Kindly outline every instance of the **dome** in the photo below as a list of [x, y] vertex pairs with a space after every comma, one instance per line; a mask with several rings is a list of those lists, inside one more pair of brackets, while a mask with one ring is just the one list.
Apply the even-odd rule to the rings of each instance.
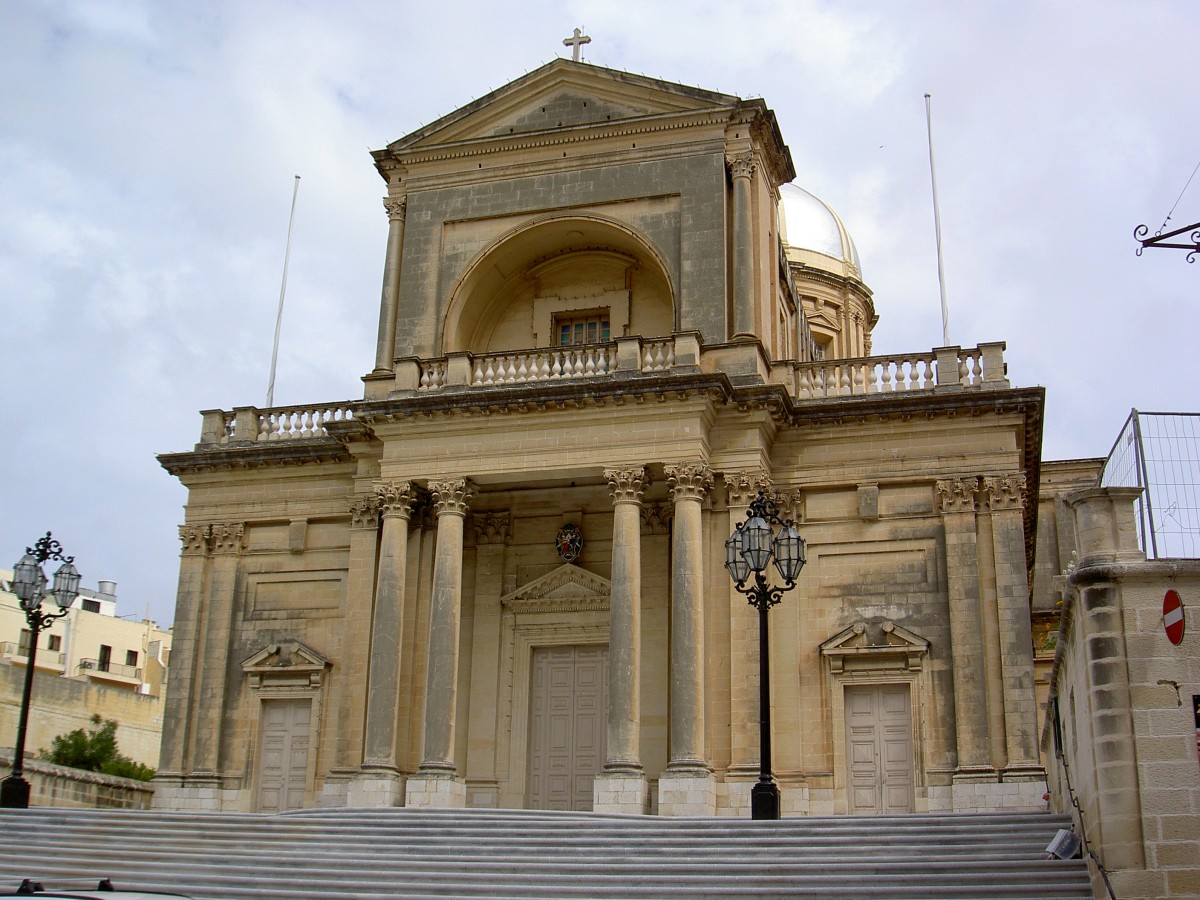
[[841, 275], [852, 275], [861, 279], [861, 267], [858, 254], [852, 238], [837, 214], [821, 200], [797, 185], [789, 183], [780, 186], [779, 220], [780, 236], [790, 259]]

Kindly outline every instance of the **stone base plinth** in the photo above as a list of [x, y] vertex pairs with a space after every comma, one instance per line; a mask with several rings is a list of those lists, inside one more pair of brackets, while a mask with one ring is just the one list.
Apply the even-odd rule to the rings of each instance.
[[[717, 816], [748, 819], [751, 815], [751, 790], [758, 780], [757, 772], [752, 775], [727, 775], [725, 781], [717, 783]], [[796, 817], [810, 815], [809, 785], [801, 781], [782, 781], [777, 779], [780, 796], [780, 813], [782, 817]]]
[[405, 794], [405, 806], [417, 808], [466, 808], [466, 782], [448, 774], [419, 772], [408, 777]]
[[711, 772], [702, 771], [687, 771], [673, 772], [668, 769], [660, 778], [658, 788], [658, 802], [659, 814], [665, 816], [716, 816], [717, 799], [716, 780]]
[[1045, 810], [1048, 806], [1044, 796], [1048, 787], [1043, 773], [1040, 778], [1034, 772], [1022, 770], [1020, 776], [1014, 773], [1010, 778], [1007, 773], [988, 782], [976, 780], [962, 780], [956, 775], [952, 786], [953, 810], [959, 812], [1027, 811]]
[[154, 781], [154, 795], [151, 808], [175, 811], [208, 812], [226, 812], [249, 811], [248, 807], [243, 807], [244, 796], [242, 791], [225, 787], [220, 776], [174, 776], [156, 777]]
[[385, 767], [364, 767], [352, 777], [347, 788], [346, 805], [353, 807], [397, 807], [405, 804], [405, 778], [398, 770]]
[[649, 802], [647, 781], [643, 774], [616, 774], [602, 773], [595, 778], [594, 787], [593, 812], [643, 815], [647, 813]]

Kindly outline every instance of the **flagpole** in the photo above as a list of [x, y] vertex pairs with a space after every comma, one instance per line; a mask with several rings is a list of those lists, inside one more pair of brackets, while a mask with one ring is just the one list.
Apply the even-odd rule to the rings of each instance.
[[269, 380], [265, 405], [268, 409], [273, 407], [273, 397], [282, 319], [287, 279], [287, 274], [295, 212], [300, 176], [296, 174], [290, 214], [280, 295], [274, 333], [274, 337]]
[[941, 227], [934, 159], [931, 108], [931, 93], [924, 94], [926, 108], [928, 140], [937, 254], [939, 287], [940, 291], [943, 338], [943, 346], [950, 346], [948, 307], [944, 271]]

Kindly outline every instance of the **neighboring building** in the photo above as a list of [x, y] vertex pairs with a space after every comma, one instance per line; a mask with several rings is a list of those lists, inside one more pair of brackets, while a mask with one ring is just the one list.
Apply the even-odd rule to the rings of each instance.
[[1106, 896], [1105, 877], [1119, 898], [1200, 897], [1200, 621], [1200, 511], [1196, 489], [1200, 482], [1200, 416], [1193, 414], [1140, 414], [1135, 411], [1105, 464], [1101, 480], [1065, 496], [1074, 520], [1076, 555], [1056, 584], [1062, 604], [1051, 682], [1051, 698], [1042, 735], [1056, 807], [1073, 812], [1089, 853], [1097, 896]]
[[[163, 698], [172, 635], [149, 620], [133, 621], [117, 617], [116, 582], [100, 581], [97, 590], [83, 588], [65, 617], [52, 621], [40, 634], [36, 658], [37, 678], [27, 738], [28, 753], [49, 747], [54, 736], [90, 726], [93, 714], [118, 721], [118, 739], [121, 752], [137, 761], [156, 768], [161, 735]], [[16, 735], [25, 666], [30, 654], [31, 633], [17, 597], [9, 589], [12, 570], [0, 571], [0, 735]]]
[[361, 400], [266, 410], [206, 411], [196, 448], [159, 459], [188, 489], [176, 624], [176, 653], [155, 803], [172, 808], [267, 810], [319, 805], [495, 806], [743, 816], [759, 766], [757, 616], [723, 570], [725, 541], [761, 487], [778, 492], [808, 544], [808, 567], [770, 617], [774, 766], [787, 815], [1044, 807], [1045, 775], [1038, 740], [1033, 621], [1044, 644], [1054, 604], [1034, 557], [1044, 545], [1057, 575], [1069, 555], [1058, 496], [1095, 476], [1093, 462], [1040, 465], [1043, 390], [1010, 384], [1001, 343], [871, 357], [876, 305], [845, 226], [821, 201], [789, 183], [797, 176], [773, 114], [763, 101], [745, 99], [559, 59], [375, 152], [389, 219], [376, 357]]

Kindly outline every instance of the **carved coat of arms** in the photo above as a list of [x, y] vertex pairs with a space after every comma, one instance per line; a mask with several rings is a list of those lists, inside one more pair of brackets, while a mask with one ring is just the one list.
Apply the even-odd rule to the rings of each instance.
[[566, 524], [557, 532], [556, 541], [557, 556], [564, 562], [573, 563], [580, 557], [583, 546], [583, 536], [578, 526], [574, 524]]

